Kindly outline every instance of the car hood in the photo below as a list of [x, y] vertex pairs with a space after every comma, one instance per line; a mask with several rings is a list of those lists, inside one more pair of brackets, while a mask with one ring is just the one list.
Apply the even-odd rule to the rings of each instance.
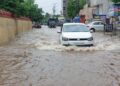
[[89, 32], [63, 32], [62, 35], [63, 37], [70, 38], [88, 38], [92, 37], [92, 34]]

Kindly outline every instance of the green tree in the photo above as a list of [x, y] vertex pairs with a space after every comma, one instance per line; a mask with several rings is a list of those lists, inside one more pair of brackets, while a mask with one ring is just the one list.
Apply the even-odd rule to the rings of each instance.
[[83, 8], [86, 3], [86, 0], [80, 0], [80, 9], [84, 9]]
[[116, 3], [120, 2], [120, 0], [110, 0], [115, 3]]
[[19, 5], [22, 5], [20, 4], [24, 2], [24, 0], [16, 0], [18, 1], [14, 0], [0, 0], [0, 9], [4, 9], [13, 13], [13, 14], [17, 14], [15, 15], [19, 14], [19, 9], [18, 11], [19, 7], [22, 7]]
[[73, 18], [76, 14], [76, 9], [75, 11], [76, 5], [75, 7], [76, 3], [75, 5], [75, 0], [69, 0], [67, 6], [67, 15], [69, 18]]
[[20, 16], [25, 17], [31, 18], [31, 20], [37, 22], [41, 22], [43, 18], [42, 12], [43, 14], [43, 12], [41, 8], [38, 8], [38, 5], [34, 4], [34, 0], [0, 0], [0, 9], [4, 9], [13, 13], [15, 17], [22, 17]]
[[39, 22], [41, 22], [43, 18], [42, 12], [43, 14], [43, 12], [41, 8], [40, 7], [39, 9], [37, 4], [34, 4], [34, 0], [24, 0], [26, 1], [22, 4], [23, 6], [22, 5], [23, 9], [22, 7], [21, 12], [22, 14], [20, 15], [25, 16], [26, 16], [32, 19], [32, 21]]
[[84, 9], [83, 8], [86, 3], [86, 0], [78, 0], [80, 1], [76, 0], [69, 0], [67, 4], [67, 16], [70, 18], [72, 18], [78, 14], [79, 14], [80, 9]]
[[46, 13], [44, 17], [45, 21], [46, 21], [52, 16], [48, 13]]

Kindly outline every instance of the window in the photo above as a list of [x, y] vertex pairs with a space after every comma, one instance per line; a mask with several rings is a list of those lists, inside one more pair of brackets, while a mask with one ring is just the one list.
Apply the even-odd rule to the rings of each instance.
[[63, 28], [63, 32], [89, 32], [89, 29], [84, 25], [64, 25]]
[[92, 23], [95, 25], [100, 25], [100, 22], [94, 22], [96, 23]]

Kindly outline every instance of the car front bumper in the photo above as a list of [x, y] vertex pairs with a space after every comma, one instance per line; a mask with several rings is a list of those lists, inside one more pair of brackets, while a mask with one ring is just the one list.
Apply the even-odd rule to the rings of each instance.
[[93, 45], [95, 43], [92, 41], [86, 41], [88, 40], [84, 41], [63, 41], [62, 39], [61, 44], [64, 45]]

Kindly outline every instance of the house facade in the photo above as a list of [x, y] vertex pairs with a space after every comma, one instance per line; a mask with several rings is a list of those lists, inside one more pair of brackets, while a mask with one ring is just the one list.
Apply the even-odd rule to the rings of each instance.
[[109, 0], [90, 0], [91, 7], [95, 7], [96, 9], [93, 10], [93, 14], [95, 14], [106, 15], [108, 13], [110, 5], [114, 4]]
[[86, 19], [92, 19], [93, 18], [93, 14], [100, 15], [107, 15], [109, 11], [109, 7], [113, 4], [110, 0], [87, 0], [87, 3], [81, 11], [80, 9], [80, 14], [82, 14], [86, 16]]

